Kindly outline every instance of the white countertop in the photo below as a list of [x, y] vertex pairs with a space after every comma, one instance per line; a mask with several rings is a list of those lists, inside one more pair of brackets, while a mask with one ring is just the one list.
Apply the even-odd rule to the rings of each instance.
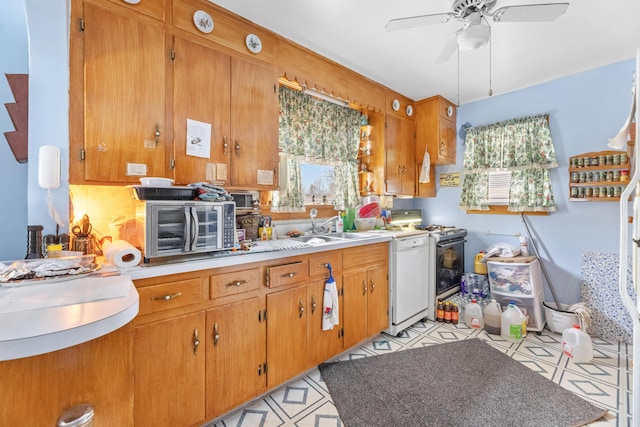
[[369, 235], [367, 239], [345, 239], [337, 242], [296, 249], [253, 253], [249, 251], [239, 251], [233, 254], [215, 252], [201, 255], [192, 255], [187, 258], [173, 257], [168, 257], [159, 262], [153, 261], [149, 264], [136, 266], [131, 268], [121, 269], [122, 273], [130, 275], [133, 280], [142, 279], [194, 271], [238, 265], [254, 262], [259, 262], [332, 250], [391, 241], [392, 233], [365, 233]]
[[[56, 285], [64, 286], [65, 282], [41, 285], [31, 285], [29, 291], [30, 295], [39, 294], [37, 300], [24, 293], [17, 294], [11, 302], [21, 306], [19, 310], [9, 304], [0, 307], [0, 361], [29, 357], [70, 347], [105, 335], [123, 326], [132, 320], [138, 313], [138, 294], [130, 276], [114, 276], [101, 278], [77, 278], [68, 282], [74, 282], [74, 286], [81, 286], [83, 281], [89, 286], [99, 286], [102, 279], [125, 290], [122, 297], [89, 301], [89, 293], [83, 296], [85, 302], [72, 303], [83, 299], [67, 299], [68, 305], [56, 293]], [[58, 306], [48, 307], [40, 307], [48, 295]]]

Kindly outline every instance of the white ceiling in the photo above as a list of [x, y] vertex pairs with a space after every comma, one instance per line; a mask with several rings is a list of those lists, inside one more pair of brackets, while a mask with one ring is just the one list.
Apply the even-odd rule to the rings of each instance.
[[488, 97], [490, 70], [493, 96], [634, 57], [640, 45], [640, 0], [499, 0], [492, 10], [505, 6], [566, 1], [571, 3], [566, 13], [553, 22], [519, 23], [491, 23], [491, 67], [489, 63], [489, 45], [474, 51], [460, 51], [458, 72], [458, 55], [454, 54], [449, 61], [438, 65], [434, 64], [443, 47], [461, 26], [458, 21], [387, 33], [385, 25], [389, 19], [418, 15], [450, 12], [450, 0], [210, 0], [215, 3], [357, 72], [416, 101], [439, 93], [459, 105]]

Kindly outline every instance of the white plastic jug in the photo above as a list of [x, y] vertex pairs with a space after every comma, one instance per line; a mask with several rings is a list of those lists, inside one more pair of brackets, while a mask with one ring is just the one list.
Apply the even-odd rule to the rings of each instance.
[[593, 352], [592, 341], [589, 335], [580, 329], [580, 325], [573, 325], [573, 327], [564, 330], [562, 336], [562, 350], [564, 354], [573, 359], [574, 363], [585, 363], [590, 362], [593, 358]]
[[522, 341], [523, 335], [523, 324], [526, 318], [521, 311], [515, 304], [515, 302], [511, 301], [502, 315], [501, 320], [501, 337], [506, 340], [511, 342], [518, 343]]
[[484, 327], [484, 321], [482, 309], [477, 303], [475, 299], [472, 299], [471, 302], [466, 305], [464, 313], [464, 321], [467, 326], [473, 329], [478, 329], [482, 330]]
[[485, 331], [491, 334], [500, 335], [501, 329], [501, 324], [502, 310], [499, 303], [494, 299], [492, 299], [489, 304], [485, 307], [483, 312], [485, 327]]

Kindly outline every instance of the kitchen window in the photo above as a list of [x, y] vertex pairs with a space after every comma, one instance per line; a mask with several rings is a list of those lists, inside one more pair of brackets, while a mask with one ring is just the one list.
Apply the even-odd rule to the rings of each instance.
[[[319, 196], [321, 204], [325, 201], [337, 210], [358, 205], [358, 167], [357, 160], [361, 115], [359, 111], [316, 98], [285, 86], [281, 86], [279, 94], [280, 108], [279, 139], [280, 159], [280, 189], [271, 193], [272, 212], [305, 212], [305, 204], [317, 204]], [[331, 194], [312, 193], [308, 191], [313, 182], [313, 171], [319, 170], [319, 165], [333, 169], [333, 183], [328, 190]], [[330, 187], [327, 176], [322, 185]], [[305, 188], [305, 180], [312, 181]], [[304, 193], [310, 193], [308, 198]]]
[[460, 199], [459, 208], [476, 213], [548, 213], [556, 210], [551, 184], [550, 169], [558, 166], [548, 121], [548, 115], [519, 118], [483, 126], [466, 128], [464, 159], [463, 161], [464, 179]]

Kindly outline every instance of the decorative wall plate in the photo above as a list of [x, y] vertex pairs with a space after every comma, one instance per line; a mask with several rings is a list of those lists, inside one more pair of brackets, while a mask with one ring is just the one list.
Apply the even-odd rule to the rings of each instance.
[[257, 54], [261, 52], [262, 48], [262, 44], [261, 40], [257, 35], [253, 34], [248, 34], [245, 39], [245, 43], [247, 47], [252, 53]]
[[198, 30], [204, 33], [211, 33], [214, 28], [214, 22], [210, 15], [206, 12], [202, 10], [198, 10], [193, 14], [193, 19], [194, 23]]
[[407, 116], [411, 117], [413, 113], [413, 107], [410, 105], [409, 104], [406, 108], [406, 112]]
[[398, 111], [400, 108], [400, 104], [399, 100], [395, 99], [394, 99], [392, 103], [392, 108], [394, 111]]
[[447, 110], [447, 114], [450, 118], [453, 114], [453, 108], [452, 106], [448, 106]]

